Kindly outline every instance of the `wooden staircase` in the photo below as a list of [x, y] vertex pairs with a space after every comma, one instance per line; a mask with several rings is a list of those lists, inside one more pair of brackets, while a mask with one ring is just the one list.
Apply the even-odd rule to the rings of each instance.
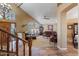
[[[24, 56], [27, 54], [25, 52], [26, 50], [26, 43], [29, 48], [29, 51], [26, 51], [30, 53], [29, 54], [29, 56], [31, 56], [31, 52], [32, 40], [30, 39], [27, 41], [22, 39], [17, 36], [17, 35], [18, 34], [14, 35], [1, 28], [0, 29], [0, 56], [19, 56], [19, 52], [20, 52], [19, 50], [20, 46], [18, 45], [22, 44], [21, 47], [22, 47], [21, 50], [23, 50], [21, 53], [23, 57]], [[7, 39], [5, 41], [5, 43], [3, 43], [3, 39]], [[19, 43], [20, 40], [21, 43]]]

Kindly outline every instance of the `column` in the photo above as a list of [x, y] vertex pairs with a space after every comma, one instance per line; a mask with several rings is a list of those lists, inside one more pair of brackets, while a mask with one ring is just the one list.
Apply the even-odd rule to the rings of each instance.
[[65, 17], [66, 13], [64, 12], [60, 13], [58, 13], [58, 41], [57, 45], [59, 49], [64, 50], [67, 48], [67, 25], [65, 21], [66, 20]]

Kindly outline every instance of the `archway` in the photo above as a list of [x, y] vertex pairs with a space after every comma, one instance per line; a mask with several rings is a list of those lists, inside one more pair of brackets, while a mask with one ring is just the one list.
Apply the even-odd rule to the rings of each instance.
[[66, 21], [66, 15], [69, 10], [70, 12], [70, 10], [78, 5], [77, 3], [73, 3], [69, 4], [63, 4], [59, 7], [58, 8], [58, 48], [61, 50], [65, 50], [66, 52], [67, 48], [67, 25], [65, 19]]

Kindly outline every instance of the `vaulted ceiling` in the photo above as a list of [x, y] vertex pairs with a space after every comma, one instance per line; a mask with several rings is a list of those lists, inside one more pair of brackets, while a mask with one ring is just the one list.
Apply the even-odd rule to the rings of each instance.
[[35, 19], [37, 20], [40, 19], [44, 19], [45, 17], [44, 16], [46, 16], [47, 19], [50, 19], [48, 20], [53, 19], [51, 20], [56, 19], [57, 13], [57, 4], [55, 3], [24, 3], [20, 5], [20, 9], [21, 8]]

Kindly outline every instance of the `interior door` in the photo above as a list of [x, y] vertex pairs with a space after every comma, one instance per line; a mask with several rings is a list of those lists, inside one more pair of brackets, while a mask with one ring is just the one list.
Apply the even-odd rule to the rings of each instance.
[[[6, 22], [2, 21], [0, 23], [0, 28], [3, 28], [1, 29], [8, 31], [6, 32], [10, 32], [10, 22]], [[0, 31], [0, 37], [1, 39], [0, 40], [2, 43], [2, 45], [6, 45], [7, 43], [7, 39], [8, 35], [3, 32]], [[2, 38], [2, 41], [1, 40]]]

